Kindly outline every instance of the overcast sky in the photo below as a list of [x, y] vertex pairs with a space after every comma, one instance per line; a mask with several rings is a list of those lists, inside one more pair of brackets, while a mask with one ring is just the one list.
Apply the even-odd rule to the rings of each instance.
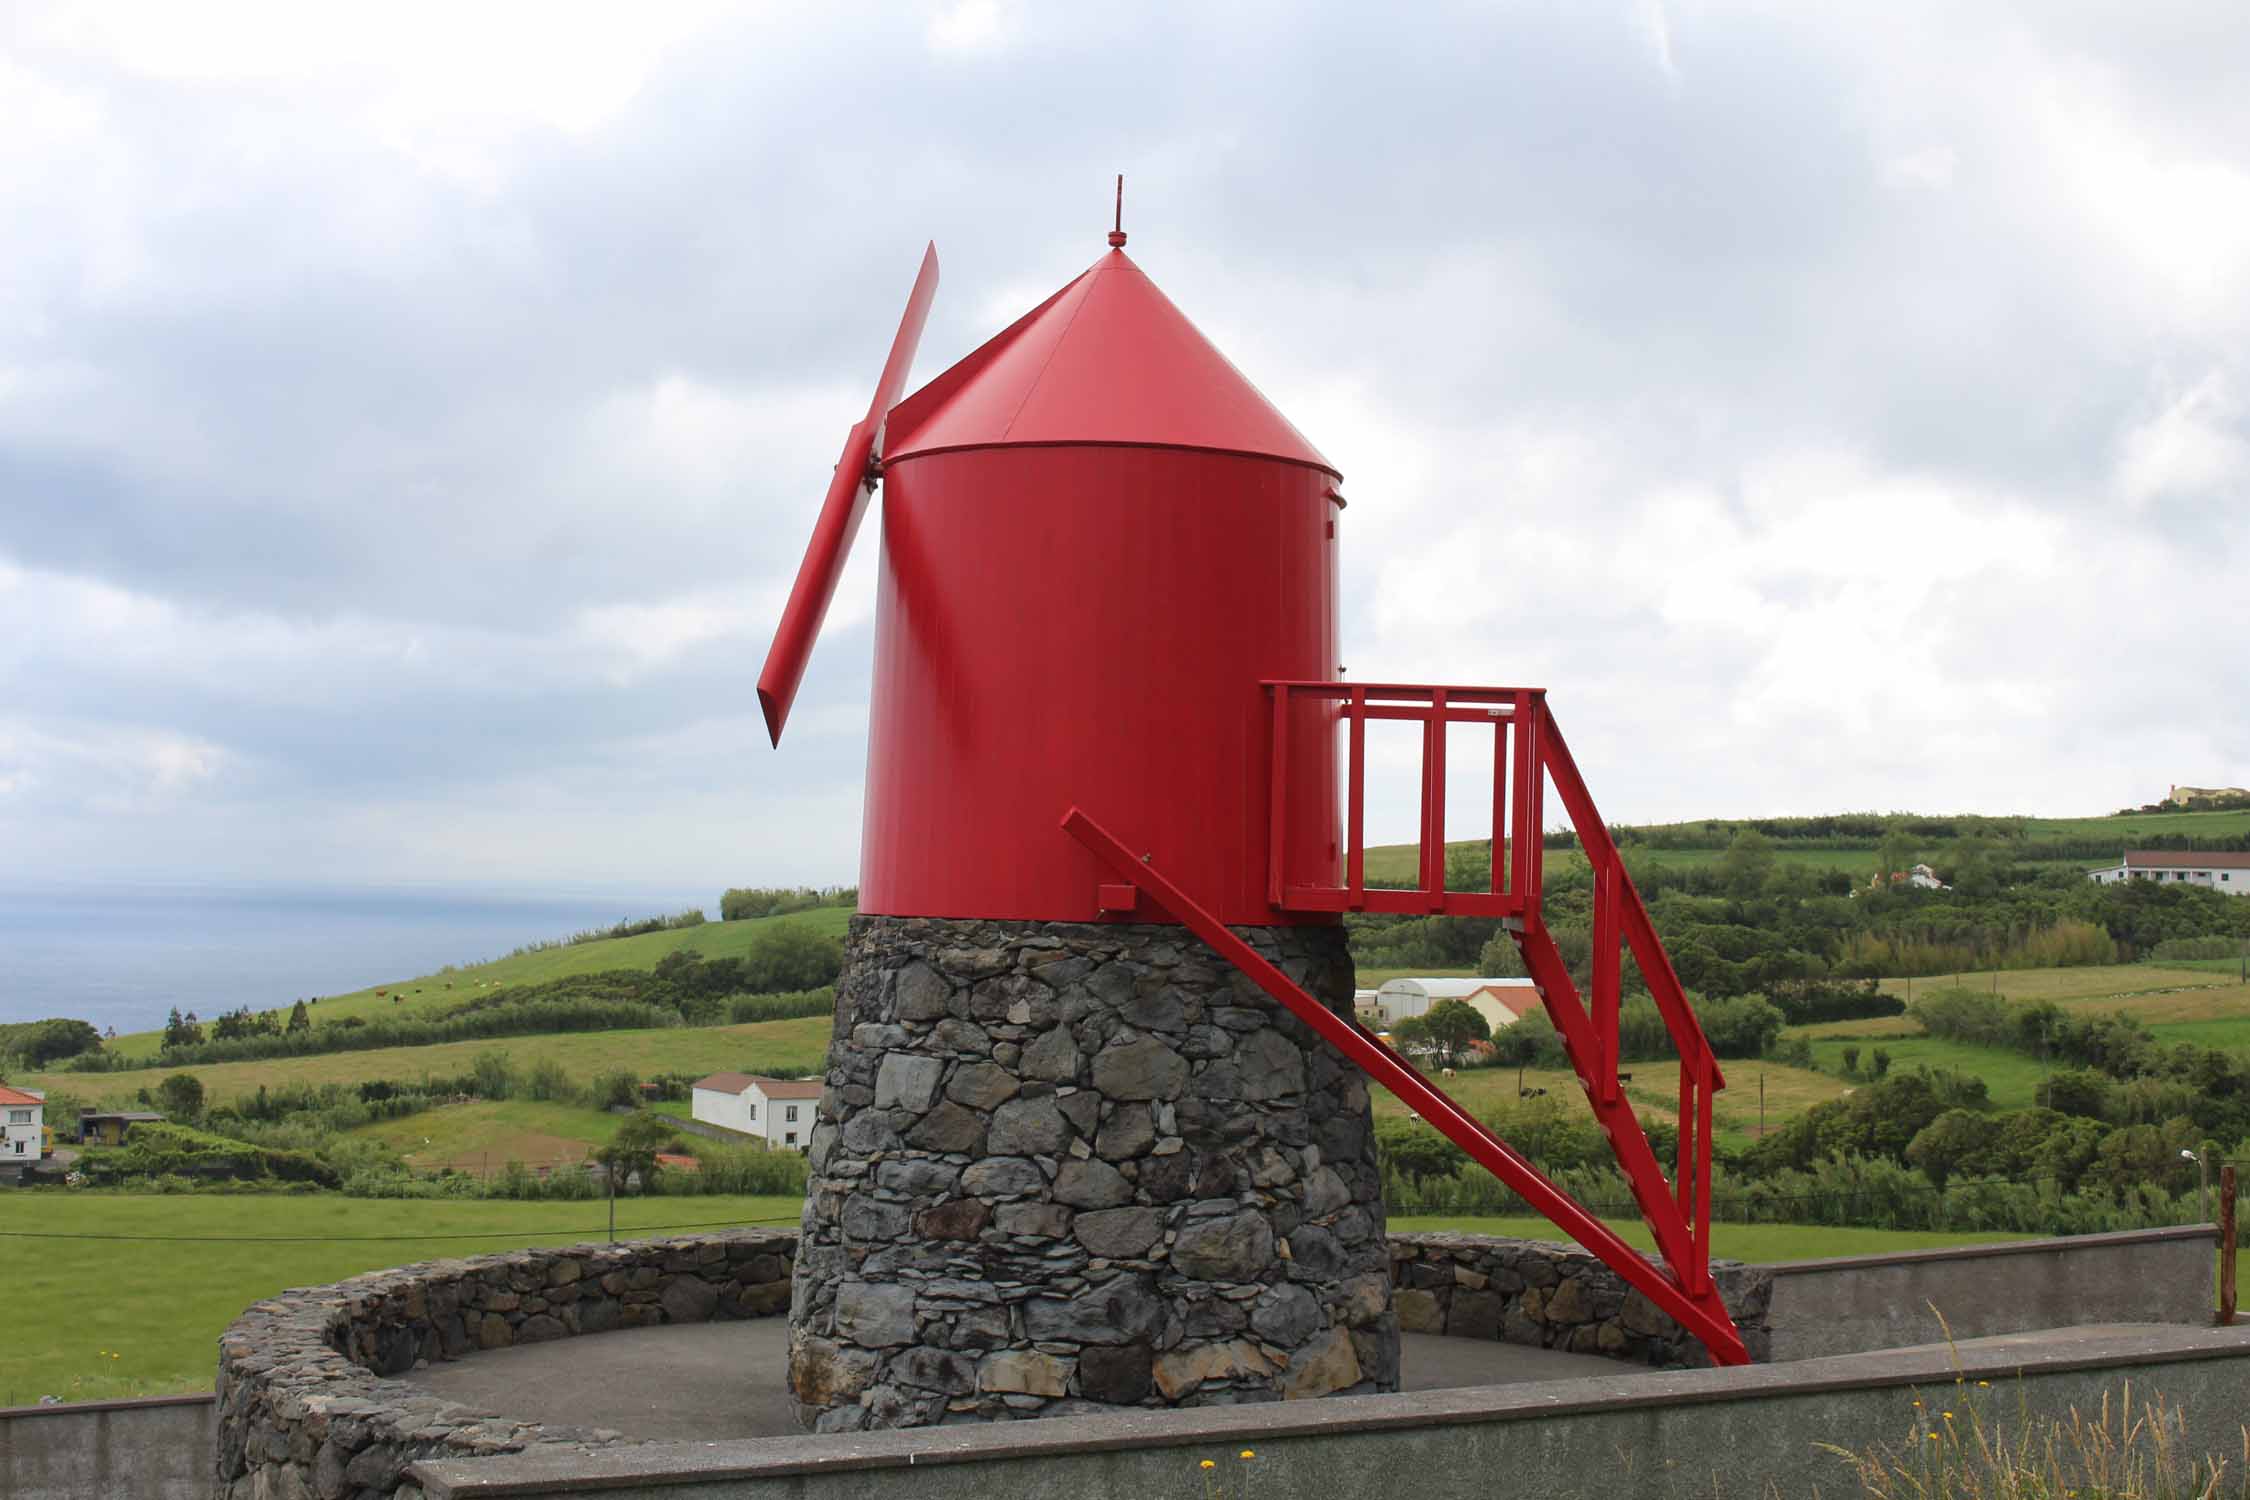
[[[1544, 684], [1611, 820], [1873, 809], [2094, 814], [2161, 796], [2170, 782], [2250, 783], [2250, 52], [2239, 5], [1823, 5], [1109, 6], [179, 5], [0, 6], [0, 858], [15, 878], [495, 882], [527, 888], [846, 881], [855, 877], [872, 602], [867, 533], [780, 752], [763, 741], [754, 678], [844, 430], [862, 410], [925, 239], [946, 268], [914, 383], [932, 376], [1100, 255], [1112, 173], [1124, 171], [1133, 256], [1347, 476], [1345, 660], [1359, 679]], [[1405, 787], [1377, 801], [1377, 834], [1412, 832]]]

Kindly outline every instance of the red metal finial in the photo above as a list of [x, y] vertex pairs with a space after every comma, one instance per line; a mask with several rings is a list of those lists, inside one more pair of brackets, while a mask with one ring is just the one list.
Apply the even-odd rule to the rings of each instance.
[[1113, 229], [1107, 237], [1107, 242], [1114, 249], [1121, 248], [1127, 243], [1127, 236], [1122, 230], [1122, 173], [1117, 176], [1116, 195], [1116, 217]]

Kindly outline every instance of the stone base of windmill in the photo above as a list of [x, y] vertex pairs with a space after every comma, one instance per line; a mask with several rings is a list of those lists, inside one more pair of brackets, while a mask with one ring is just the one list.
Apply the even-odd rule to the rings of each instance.
[[[788, 1381], [806, 1426], [833, 1431], [1396, 1390], [1399, 1350], [1367, 1084], [1357, 1070], [1182, 928], [858, 916], [851, 925], [795, 1276]], [[1242, 929], [1264, 956], [1347, 1016], [1354, 974], [1340, 927]]]

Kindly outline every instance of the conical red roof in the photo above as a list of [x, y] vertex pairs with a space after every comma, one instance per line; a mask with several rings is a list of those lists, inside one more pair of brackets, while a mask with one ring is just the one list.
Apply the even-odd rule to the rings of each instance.
[[1212, 345], [1121, 250], [1113, 250], [1035, 309], [898, 405], [889, 415], [882, 452], [886, 463], [936, 451], [1009, 445], [1107, 444], [1198, 449], [1268, 457], [1340, 474]]

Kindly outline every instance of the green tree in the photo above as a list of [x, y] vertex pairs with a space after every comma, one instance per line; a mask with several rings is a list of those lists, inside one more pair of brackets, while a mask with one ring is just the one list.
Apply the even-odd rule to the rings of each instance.
[[1775, 870], [1776, 856], [1772, 840], [1756, 829], [1745, 827], [1735, 835], [1719, 863], [1720, 878], [1730, 893], [1739, 898], [1754, 896], [1763, 890]]
[[744, 960], [744, 982], [753, 993], [776, 993], [802, 991], [833, 983], [841, 972], [842, 948], [839, 939], [823, 936], [800, 923], [776, 922], [758, 932], [750, 946]]
[[1997, 1128], [1992, 1118], [1962, 1109], [1946, 1110], [1919, 1131], [1907, 1145], [1904, 1154], [1909, 1164], [1919, 1168], [1932, 1183], [1943, 1188], [1950, 1175], [1980, 1173], [1989, 1170], [1986, 1158], [1993, 1148]]
[[611, 1140], [595, 1153], [613, 1183], [621, 1187], [637, 1178], [644, 1193], [654, 1189], [658, 1172], [657, 1154], [677, 1144], [675, 1130], [663, 1117], [645, 1112], [637, 1112], [621, 1123]]
[[310, 1023], [308, 1007], [303, 999], [298, 999], [292, 1009], [286, 1025], [287, 1033], [294, 1034], [310, 1029]]
[[158, 1086], [155, 1097], [156, 1107], [174, 1122], [191, 1123], [202, 1116], [206, 1090], [200, 1080], [191, 1073], [175, 1073], [165, 1077]]
[[1509, 932], [1502, 930], [1483, 945], [1478, 955], [1478, 974], [1488, 978], [1511, 977], [1524, 977], [1527, 972], [1515, 939]]
[[1472, 1042], [1489, 1040], [1491, 1035], [1489, 1025], [1481, 1013], [1467, 1003], [1456, 1000], [1440, 1000], [1432, 1006], [1426, 1019], [1426, 1034], [1438, 1050], [1441, 1060], [1448, 1064], [1456, 1061]]
[[1435, 1051], [1437, 1044], [1431, 1034], [1427, 1016], [1408, 1016], [1393, 1024], [1389, 1029], [1393, 1044], [1401, 1053], [1410, 1056]]
[[1890, 886], [1890, 875], [1906, 873], [1911, 869], [1918, 851], [1915, 841], [1902, 822], [1894, 822], [1887, 825], [1878, 845], [1878, 884], [1886, 888]]
[[1450, 891], [1485, 891], [1489, 889], [1492, 861], [1492, 850], [1489, 840], [1448, 846], [1444, 863], [1445, 888]]

